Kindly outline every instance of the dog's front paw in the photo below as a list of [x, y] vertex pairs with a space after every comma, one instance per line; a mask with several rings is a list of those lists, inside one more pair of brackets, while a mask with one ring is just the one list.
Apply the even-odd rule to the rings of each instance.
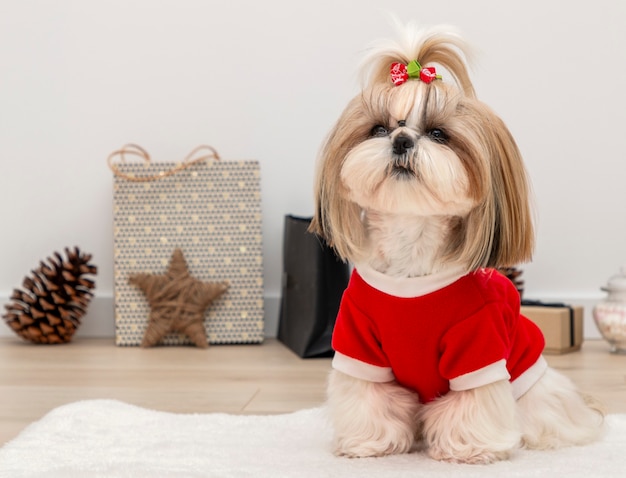
[[337, 440], [334, 451], [335, 455], [344, 457], [353, 458], [378, 457], [395, 454], [400, 454], [409, 452], [413, 445], [414, 439], [409, 433], [404, 436], [397, 437], [393, 440], [387, 439], [356, 440], [350, 439]]
[[427, 450], [430, 457], [436, 460], [452, 463], [471, 464], [489, 464], [497, 461], [509, 459], [510, 455], [509, 451], [495, 451], [466, 449], [461, 451], [445, 449], [436, 446], [432, 446]]
[[521, 434], [517, 428], [516, 417], [516, 404], [508, 382], [504, 380], [478, 388], [462, 391], [452, 391], [425, 407], [422, 412], [424, 440], [429, 454], [434, 459], [447, 462], [473, 464], [486, 464], [501, 460], [508, 459], [510, 455], [519, 445]]
[[329, 411], [334, 429], [334, 453], [339, 456], [355, 458], [360, 457], [375, 457], [410, 452], [420, 427], [417, 416], [420, 407], [418, 395], [394, 382], [371, 382], [353, 378], [334, 369], [329, 379]]

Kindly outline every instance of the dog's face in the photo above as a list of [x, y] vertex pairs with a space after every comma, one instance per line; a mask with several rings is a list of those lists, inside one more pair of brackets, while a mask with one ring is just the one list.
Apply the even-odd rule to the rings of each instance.
[[[323, 148], [316, 185], [316, 212], [311, 229], [323, 236], [345, 260], [356, 261], [363, 256], [367, 241], [367, 224], [362, 220], [363, 212], [411, 217], [449, 217], [456, 225], [446, 239], [449, 256], [472, 267], [512, 265], [530, 257], [533, 239], [525, 171], [517, 146], [505, 125], [486, 105], [476, 99], [464, 59], [465, 44], [457, 35], [443, 31], [407, 35], [404, 45], [392, 44], [375, 50], [368, 59], [363, 90], [347, 106]], [[422, 81], [419, 77], [396, 85], [391, 73], [398, 61], [405, 65], [415, 60], [425, 66], [436, 64], [444, 68], [447, 78]]]
[[360, 124], [345, 125], [345, 129], [354, 128], [352, 144], [340, 165], [340, 178], [347, 198], [363, 209], [392, 214], [464, 216], [475, 206], [481, 195], [485, 164], [479, 164], [484, 156], [480, 139], [467, 130], [465, 123], [467, 112], [459, 98], [458, 90], [442, 85], [438, 87], [417, 80], [403, 85], [372, 88], [350, 105], [349, 118], [360, 117]]

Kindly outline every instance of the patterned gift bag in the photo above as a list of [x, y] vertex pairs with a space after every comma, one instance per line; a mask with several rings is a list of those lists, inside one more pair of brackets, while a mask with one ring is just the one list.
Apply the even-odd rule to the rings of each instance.
[[[209, 344], [262, 343], [264, 327], [260, 185], [260, 167], [258, 161], [222, 161], [214, 149], [207, 146], [197, 147], [182, 163], [166, 162], [152, 163], [146, 151], [135, 145], [127, 145], [109, 155], [109, 165], [114, 173], [114, 279], [116, 344], [123, 346], [140, 345], [148, 323], [149, 307], [141, 291], [128, 283], [128, 275], [139, 272], [161, 274], [166, 271], [174, 249], [182, 248], [191, 275], [205, 282], [229, 282], [229, 289], [209, 307], [205, 316], [205, 326]], [[165, 345], [179, 345], [191, 343], [186, 336], [170, 333], [161, 343]], [[140, 156], [144, 162], [126, 162], [126, 156]], [[192, 159], [200, 153], [209, 151], [205, 155]]]

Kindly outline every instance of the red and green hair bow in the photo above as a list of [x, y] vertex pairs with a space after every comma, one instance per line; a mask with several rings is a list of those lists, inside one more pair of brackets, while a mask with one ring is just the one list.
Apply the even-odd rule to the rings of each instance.
[[390, 70], [391, 79], [395, 86], [398, 86], [406, 82], [410, 78], [418, 79], [425, 83], [430, 83], [436, 79], [442, 79], [441, 75], [436, 74], [435, 67], [422, 67], [417, 60], [413, 60], [406, 65], [398, 62], [392, 63]]

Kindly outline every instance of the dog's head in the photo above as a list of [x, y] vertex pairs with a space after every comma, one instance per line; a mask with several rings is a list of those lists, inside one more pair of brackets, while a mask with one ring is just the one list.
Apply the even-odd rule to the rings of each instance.
[[446, 248], [448, 257], [473, 269], [486, 266], [497, 267], [514, 264], [529, 259], [534, 244], [526, 174], [519, 151], [510, 133], [500, 118], [487, 106], [476, 99], [466, 66], [467, 46], [458, 35], [442, 28], [424, 32], [407, 31], [403, 42], [386, 44], [374, 49], [366, 59], [362, 76], [364, 88], [348, 105], [330, 134], [322, 150], [316, 181], [316, 208], [311, 230], [326, 239], [343, 259], [358, 262], [365, 252], [367, 228], [362, 212], [375, 211], [379, 214], [401, 214], [405, 216], [445, 216], [455, 220]]

